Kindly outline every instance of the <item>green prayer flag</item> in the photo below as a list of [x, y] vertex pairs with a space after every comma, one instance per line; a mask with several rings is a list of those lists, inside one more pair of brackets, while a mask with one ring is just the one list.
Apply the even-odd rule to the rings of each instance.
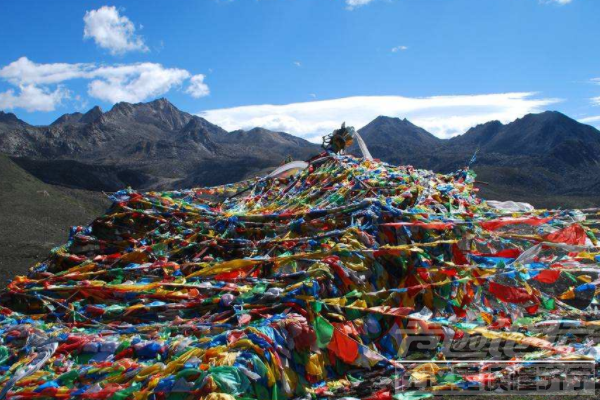
[[433, 394], [429, 393], [409, 392], [405, 392], [407, 393], [399, 393], [392, 396], [396, 400], [415, 400], [433, 397]]
[[317, 344], [319, 348], [323, 348], [327, 347], [331, 340], [333, 335], [334, 329], [333, 325], [330, 324], [324, 317], [318, 316], [315, 321], [314, 324], [317, 340]]
[[542, 302], [543, 307], [548, 310], [554, 310], [555, 308], [555, 300], [552, 298], [543, 298], [541, 302]]

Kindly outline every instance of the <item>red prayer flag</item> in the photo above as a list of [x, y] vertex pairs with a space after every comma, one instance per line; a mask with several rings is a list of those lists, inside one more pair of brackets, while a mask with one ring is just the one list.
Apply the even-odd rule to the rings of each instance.
[[553, 283], [557, 281], [560, 275], [561, 270], [546, 270], [542, 271], [536, 276], [533, 279], [540, 282], [549, 284]]
[[536, 298], [533, 294], [529, 294], [526, 290], [502, 285], [494, 282], [489, 282], [489, 292], [495, 296], [500, 300], [504, 302], [517, 304], [521, 303], [525, 303], [528, 301], [532, 301], [537, 302]]
[[344, 362], [349, 364], [356, 360], [359, 354], [359, 349], [357, 341], [353, 340], [340, 330], [344, 328], [343, 324], [334, 324], [335, 328], [332, 338], [330, 342], [327, 347], [333, 353]]
[[543, 224], [551, 220], [553, 217], [542, 218], [534, 217], [529, 218], [502, 218], [494, 220], [480, 222], [480, 226], [484, 229], [494, 231], [502, 227], [509, 225], [525, 224], [529, 225], [536, 226]]
[[545, 237], [545, 240], [555, 243], [563, 243], [573, 245], [584, 245], [586, 240], [587, 236], [584, 229], [578, 224], [573, 224], [568, 227], [550, 234]]

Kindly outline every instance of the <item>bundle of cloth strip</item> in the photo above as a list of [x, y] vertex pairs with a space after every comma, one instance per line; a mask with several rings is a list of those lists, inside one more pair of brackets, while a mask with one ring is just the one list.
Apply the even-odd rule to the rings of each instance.
[[[595, 363], [600, 357], [594, 333], [599, 325], [596, 295], [598, 283], [597, 211], [513, 209], [489, 204], [477, 197], [473, 172], [467, 169], [448, 175], [325, 152], [308, 161], [308, 168], [288, 176], [253, 179], [233, 185], [177, 191], [140, 193], [129, 189], [114, 194], [112, 208], [88, 226], [73, 228], [67, 245], [54, 249], [47, 259], [33, 267], [27, 277], [16, 277], [0, 296], [0, 399], [72, 398], [77, 399], [306, 399], [337, 398], [399, 399], [427, 397], [446, 390], [468, 390], [490, 385], [518, 372], [533, 359], [559, 363], [576, 360]], [[504, 368], [490, 368], [472, 359], [504, 361]], [[568, 334], [551, 334], [554, 327], [573, 328]], [[489, 344], [494, 341], [511, 345], [504, 349]], [[475, 339], [488, 345], [469, 348]]]

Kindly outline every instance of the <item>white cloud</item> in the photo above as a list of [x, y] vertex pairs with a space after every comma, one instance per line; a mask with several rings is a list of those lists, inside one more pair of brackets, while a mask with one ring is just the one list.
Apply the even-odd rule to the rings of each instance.
[[596, 116], [586, 117], [585, 118], [579, 119], [579, 122], [594, 126], [595, 127], [599, 129], [600, 129], [600, 115]]
[[64, 88], [60, 86], [51, 91], [29, 84], [20, 86], [18, 94], [12, 89], [7, 90], [6, 92], [0, 93], [0, 109], [8, 109], [21, 108], [30, 111], [53, 111], [64, 100], [70, 97], [70, 93]]
[[360, 7], [366, 5], [370, 3], [375, 0], [346, 0], [347, 8], [351, 10], [355, 8]]
[[189, 94], [195, 98], [199, 98], [210, 95], [210, 91], [208, 85], [204, 83], [205, 75], [201, 74], [191, 76], [190, 83], [185, 92]]
[[139, 102], [150, 98], [159, 96], [180, 85], [192, 75], [186, 70], [174, 68], [166, 68], [159, 64], [153, 63], [141, 63], [128, 65], [105, 66], [97, 68], [92, 75], [97, 78], [91, 81], [88, 86], [88, 94], [93, 97], [113, 103], [122, 101], [131, 102]]
[[579, 118], [579, 122], [586, 123], [586, 124], [595, 123], [597, 122], [600, 123], [600, 116], [593, 116], [591, 117], [587, 117], [580, 119]]
[[31, 61], [26, 57], [22, 57], [17, 60], [0, 69], [0, 78], [4, 79], [16, 86], [23, 84], [42, 85], [54, 84], [69, 80], [83, 77], [87, 74], [92, 73], [95, 67], [94, 64], [85, 64], [81, 63], [75, 64], [62, 63], [38, 64]]
[[408, 47], [406, 46], [396, 46], [391, 49], [391, 52], [396, 53], [396, 52], [408, 50]]
[[180, 86], [189, 79], [190, 84], [186, 91], [192, 96], [198, 98], [208, 94], [210, 90], [204, 81], [205, 75], [193, 75], [185, 69], [167, 68], [160, 64], [150, 63], [99, 65], [89, 63], [69, 64], [65, 63], [37, 64], [23, 57], [0, 69], [0, 77], [21, 91], [16, 95], [13, 89], [0, 94], [4, 108], [23, 108], [33, 111], [51, 111], [63, 100], [67, 98], [68, 91], [58, 84], [67, 81], [77, 79], [88, 80], [88, 96], [114, 103], [122, 101], [138, 102], [162, 95], [174, 88]]
[[[596, 97], [594, 97], [590, 99], [593, 105], [600, 106], [600, 96]], [[600, 78], [594, 78], [590, 80], [592, 81], [591, 82], [597, 85], [600, 85]]]
[[[345, 0], [348, 9], [351, 10], [368, 4], [376, 0]], [[540, 3], [545, 4], [551, 4], [565, 5], [570, 3], [574, 0], [539, 0]]]
[[357, 128], [364, 126], [379, 115], [406, 118], [439, 137], [446, 138], [463, 133], [470, 127], [492, 120], [499, 120], [505, 124], [528, 113], [542, 111], [545, 106], [559, 102], [559, 99], [537, 98], [536, 93], [502, 93], [500, 94], [442, 96], [418, 98], [395, 96], [362, 96], [279, 105], [258, 105], [209, 110], [199, 113], [199, 115], [228, 130], [249, 129], [257, 126], [290, 133], [318, 143], [322, 135], [330, 132], [344, 121]]
[[548, 4], [552, 3], [554, 4], [565, 5], [570, 3], [574, 0], [540, 0], [541, 3], [545, 3]]
[[132, 51], [140, 51], [145, 52], [149, 50], [145, 44], [143, 38], [135, 33], [136, 29], [134, 24], [125, 16], [120, 15], [118, 10], [113, 6], [104, 6], [98, 9], [86, 12], [83, 19], [85, 24], [84, 29], [84, 38], [92, 38], [98, 46], [109, 51], [112, 55], [122, 54]]
[[301, 67], [302, 65], [300, 61], [294, 61], [294, 62], [293, 64], [298, 67]]

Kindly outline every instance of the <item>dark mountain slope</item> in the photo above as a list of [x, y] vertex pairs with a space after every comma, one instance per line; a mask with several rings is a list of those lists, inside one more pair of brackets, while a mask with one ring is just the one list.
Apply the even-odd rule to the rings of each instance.
[[[379, 116], [364, 127], [359, 130], [360, 135], [367, 144], [371, 153], [376, 157], [389, 162], [397, 164], [410, 164], [419, 165], [424, 163], [428, 163], [430, 158], [435, 154], [435, 149], [442, 145], [443, 141], [421, 128], [404, 119]], [[359, 154], [358, 145], [355, 143], [350, 149], [351, 153]]]
[[479, 148], [482, 153], [496, 153], [510, 155], [519, 155], [548, 157], [558, 160], [574, 167], [593, 166], [600, 164], [600, 132], [595, 128], [580, 123], [558, 112], [546, 112], [539, 114], [530, 114], [507, 125], [503, 125], [496, 121], [472, 128], [465, 134], [449, 140], [449, 148], [453, 150], [460, 148], [470, 151]]
[[463, 146], [467, 146], [469, 149], [485, 147], [495, 138], [504, 127], [504, 125], [499, 121], [495, 120], [479, 125], [468, 130], [465, 134], [457, 136], [447, 141], [452, 145]]
[[53, 126], [67, 124], [76, 124], [74, 123], [86, 124], [91, 123], [95, 121], [104, 114], [99, 106], [95, 106], [84, 114], [78, 112], [70, 114], [65, 114], [52, 123], [50, 126]]
[[0, 111], [0, 125], [2, 125], [5, 129], [9, 129], [12, 127], [18, 127], [27, 126], [28, 124], [21, 120], [17, 118], [15, 114], [11, 113], [6, 113], [2, 111]]
[[48, 160], [23, 157], [15, 157], [11, 160], [20, 167], [38, 179], [46, 183], [76, 189], [81, 189], [93, 191], [116, 191], [128, 187], [151, 187], [159, 184], [159, 179], [144, 172], [143, 170], [116, 165], [88, 164], [74, 160]]
[[110, 203], [102, 193], [67, 189], [48, 185], [33, 177], [6, 157], [0, 155], [0, 204], [2, 205], [0, 215], [0, 269], [3, 273], [1, 280], [3, 284], [8, 278], [25, 273], [27, 269], [45, 257], [50, 249], [66, 242], [68, 235], [68, 227], [75, 225], [86, 225], [103, 212]]
[[[247, 131], [240, 130], [231, 132], [227, 134], [219, 136], [217, 139], [219, 143], [234, 146], [240, 151], [245, 151], [247, 148], [253, 150], [257, 148], [268, 151], [270, 146], [273, 146], [283, 153], [295, 159], [305, 159], [309, 154], [306, 150], [306, 141], [298, 137], [282, 132], [276, 132], [261, 128], [255, 128]], [[319, 151], [319, 146], [311, 144], [310, 149]], [[317, 154], [312, 152], [310, 154]]]

